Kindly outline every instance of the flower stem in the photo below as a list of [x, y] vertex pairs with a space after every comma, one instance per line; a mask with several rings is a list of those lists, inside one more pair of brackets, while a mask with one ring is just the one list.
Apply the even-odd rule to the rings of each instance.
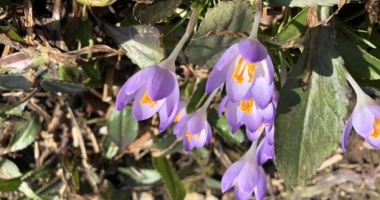
[[174, 63], [184, 45], [188, 39], [192, 32], [198, 20], [197, 13], [198, 8], [194, 8], [190, 17], [189, 23], [188, 23], [185, 34], [182, 37], [170, 55], [167, 59], [161, 62], [163, 66], [166, 66], [170, 68], [169, 70], [174, 71], [175, 71], [174, 67], [176, 66], [171, 63]]
[[350, 84], [354, 90], [357, 96], [363, 96], [361, 95], [365, 94], [362, 90], [361, 88], [353, 78], [348, 72], [349, 71], [344, 70], [346, 77], [347, 80]]
[[218, 88], [216, 89], [210, 94], [205, 102], [200, 109], [207, 110], [207, 109], [215, 96], [220, 89], [222, 89], [224, 84], [223, 84]]
[[256, 0], [255, 13], [255, 15], [252, 29], [249, 37], [248, 38], [248, 39], [252, 39], [257, 40], [257, 36], [259, 28], [260, 18], [261, 20], [262, 8], [262, 0]]

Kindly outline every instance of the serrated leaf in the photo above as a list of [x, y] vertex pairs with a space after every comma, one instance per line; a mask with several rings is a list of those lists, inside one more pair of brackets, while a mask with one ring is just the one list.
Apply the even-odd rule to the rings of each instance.
[[185, 198], [186, 192], [186, 191], [177, 174], [173, 167], [165, 157], [152, 157], [152, 161], [155, 168], [161, 175], [167, 189], [168, 189], [171, 199], [176, 200], [181, 200]]
[[63, 81], [58, 80], [46, 79], [44, 80], [43, 80], [41, 84], [44, 89], [48, 91], [56, 93], [59, 92], [69, 94], [77, 94], [86, 92], [90, 88], [85, 87], [83, 84], [71, 83]]
[[125, 50], [128, 57], [136, 64], [141, 68], [145, 68], [153, 65], [161, 61], [164, 57], [164, 50], [162, 47], [161, 39], [161, 35], [156, 27], [141, 25], [142, 26], [122, 27], [114, 27], [107, 25], [104, 26], [106, 32]]
[[16, 123], [15, 127], [15, 131], [16, 135], [11, 139], [10, 146], [10, 151], [13, 152], [23, 149], [30, 145], [30, 144], [34, 142], [35, 138], [35, 135], [40, 131], [41, 127], [41, 123], [39, 119], [39, 115], [37, 113], [31, 112], [33, 113], [28, 113], [25, 117], [26, 120], [21, 121]]
[[269, 0], [269, 5], [273, 7], [279, 6], [294, 7], [306, 7], [325, 6], [331, 6], [339, 4], [339, 2], [342, 0], [317, 0], [319, 1], [311, 0]]
[[121, 111], [116, 111], [114, 108], [112, 112], [111, 111], [110, 117], [107, 124], [108, 133], [108, 137], [121, 149], [123, 150], [129, 146], [136, 138], [138, 134], [138, 122], [134, 119], [132, 114], [132, 110], [130, 107], [126, 107]]
[[11, 90], [22, 90], [29, 91], [31, 87], [31, 86], [28, 80], [24, 75], [20, 74], [7, 74], [5, 75], [0, 75], [0, 89]]
[[306, 17], [308, 9], [304, 9], [296, 15], [278, 34], [269, 41], [267, 42], [273, 43], [280, 46], [289, 46], [293, 44], [296, 40], [301, 39], [303, 34], [306, 30], [307, 28], [306, 21]]
[[151, 4], [137, 3], [133, 9], [133, 13], [137, 20], [144, 24], [152, 24], [160, 22], [165, 19], [173, 15], [180, 4], [182, 0], [173, 0], [169, 1], [165, 0], [156, 0]]
[[[288, 79], [282, 90], [277, 110], [277, 118], [275, 121], [275, 153], [277, 166], [281, 177], [288, 185], [293, 186], [304, 185], [307, 179], [316, 173], [316, 170], [338, 145], [340, 140], [343, 128], [343, 119], [347, 112], [347, 106], [348, 102], [346, 97], [347, 87], [343, 67], [343, 60], [339, 55], [335, 48], [335, 41], [329, 26], [319, 26], [310, 30], [310, 41], [307, 45], [302, 55]], [[310, 74], [310, 79], [304, 78], [309, 76]], [[307, 65], [311, 68], [306, 69]]]
[[207, 119], [211, 127], [215, 129], [220, 136], [227, 140], [231, 142], [237, 143], [241, 143], [243, 142], [245, 138], [243, 132], [239, 129], [233, 134], [231, 133], [231, 129], [225, 117], [224, 116], [220, 116], [219, 118], [217, 111], [215, 109], [211, 109], [208, 113]]
[[206, 99], [208, 95], [205, 93], [205, 89], [207, 81], [207, 79], [204, 79], [195, 86], [197, 87], [196, 89], [191, 97], [190, 101], [189, 102], [186, 107], [186, 113], [191, 113], [201, 106]]
[[345, 63], [346, 68], [353, 77], [361, 79], [368, 79], [373, 80], [380, 79], [380, 60], [370, 54], [364, 50], [358, 45], [350, 41], [346, 40], [338, 40], [337, 48], [343, 59]]
[[216, 63], [224, 52], [226, 50], [232, 45], [236, 43], [241, 39], [242, 35], [248, 36], [251, 30], [252, 24], [254, 20], [254, 12], [252, 6], [247, 2], [221, 2], [215, 7], [209, 10], [206, 14], [205, 18], [200, 25], [198, 30], [193, 37], [188, 46], [185, 53], [191, 63], [193, 63], [209, 69], [213, 68]]

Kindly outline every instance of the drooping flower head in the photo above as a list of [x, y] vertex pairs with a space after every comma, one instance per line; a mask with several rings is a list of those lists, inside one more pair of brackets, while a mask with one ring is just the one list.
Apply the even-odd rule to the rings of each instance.
[[375, 148], [380, 148], [380, 104], [364, 93], [360, 87], [351, 76], [347, 71], [346, 73], [346, 77], [356, 93], [357, 99], [356, 105], [352, 113], [347, 122], [343, 131], [341, 144], [343, 149], [345, 150], [348, 139], [351, 132], [352, 128], [354, 128], [356, 132], [364, 138], [369, 144]]
[[175, 60], [191, 33], [197, 20], [197, 9], [195, 8], [190, 19], [186, 32], [168, 58], [155, 65], [141, 70], [128, 79], [119, 92], [116, 99], [116, 109], [119, 111], [123, 109], [128, 103], [134, 99], [132, 110], [134, 118], [139, 121], [147, 119], [153, 116], [158, 111], [160, 118], [160, 123], [159, 128], [160, 132], [164, 131], [173, 121], [178, 110], [179, 98], [179, 89], [175, 71]]
[[260, 12], [256, 12], [255, 19], [250, 37], [235, 44], [226, 50], [211, 72], [206, 85], [206, 92], [209, 93], [219, 87], [222, 83], [226, 82], [226, 91], [230, 101], [237, 102], [244, 98], [252, 86], [256, 92], [253, 95], [260, 107], [264, 107], [270, 102], [272, 94], [274, 70], [272, 62], [265, 47], [257, 40], [257, 34], [260, 18]]
[[174, 133], [178, 138], [183, 137], [183, 143], [186, 151], [190, 151], [195, 148], [199, 149], [210, 143], [212, 136], [212, 130], [207, 120], [207, 110], [202, 108], [190, 114], [186, 115], [175, 125], [174, 129]]
[[231, 188], [234, 187], [236, 199], [243, 200], [249, 199], [253, 192], [254, 192], [256, 198], [260, 200], [264, 198], [266, 191], [266, 182], [265, 173], [262, 167], [258, 163], [256, 156], [257, 141], [252, 143], [252, 144], [249, 150], [239, 160], [234, 163], [227, 169], [222, 178], [221, 185], [221, 189], [223, 193], [224, 193]]

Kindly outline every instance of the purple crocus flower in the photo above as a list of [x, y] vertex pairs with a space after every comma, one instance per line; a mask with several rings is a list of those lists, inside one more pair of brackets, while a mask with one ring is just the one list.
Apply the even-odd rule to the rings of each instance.
[[119, 111], [123, 109], [132, 99], [135, 99], [132, 106], [132, 110], [134, 118], [139, 121], [147, 119], [153, 116], [157, 112], [159, 112], [160, 120], [160, 124], [159, 128], [161, 132], [166, 129], [172, 122], [177, 112], [179, 99], [179, 90], [176, 75], [170, 70], [159, 65], [154, 65], [154, 66], [141, 70], [128, 79], [121, 89], [116, 99], [116, 109]]
[[219, 114], [220, 116], [225, 106], [226, 108], [226, 118], [228, 123], [231, 127], [233, 134], [241, 125], [245, 125], [248, 131], [252, 133], [256, 132], [264, 121], [268, 121], [273, 120], [275, 115], [275, 111], [274, 107], [272, 103], [267, 104], [267, 105], [263, 110], [258, 106], [253, 96], [249, 94], [244, 98], [238, 102], [234, 102], [230, 101], [229, 96], [224, 97], [220, 105], [219, 110]]
[[240, 41], [239, 43], [233, 45], [225, 51], [211, 72], [206, 85], [206, 92], [209, 93], [219, 87], [222, 83], [226, 82], [226, 89], [229, 99], [233, 102], [237, 102], [244, 98], [252, 86], [255, 90], [257, 102], [260, 106], [268, 104], [271, 98], [272, 92], [274, 71], [272, 62], [268, 54], [266, 49], [258, 40], [249, 38]]
[[375, 148], [380, 148], [380, 105], [374, 100], [362, 91], [360, 87], [350, 75], [346, 72], [346, 78], [350, 83], [356, 93], [357, 99], [356, 105], [352, 113], [347, 122], [343, 131], [341, 144], [343, 149], [346, 150], [346, 146], [352, 127], [354, 128], [356, 132], [364, 138], [369, 144]]
[[258, 163], [256, 156], [257, 141], [252, 143], [250, 149], [246, 152], [244, 156], [234, 163], [227, 169], [222, 178], [221, 185], [221, 189], [223, 193], [224, 193], [234, 186], [236, 199], [243, 200], [249, 199], [253, 192], [254, 192], [256, 198], [260, 200], [264, 198], [266, 191], [266, 180], [265, 173], [262, 167]]
[[186, 151], [190, 151], [195, 148], [199, 149], [210, 143], [212, 136], [212, 130], [207, 120], [207, 111], [205, 108], [201, 108], [196, 111], [190, 114], [186, 115], [175, 125], [174, 129], [174, 133], [178, 138], [183, 136], [183, 141], [184, 147]]
[[256, 153], [257, 158], [258, 162], [259, 166], [260, 165], [264, 164], [267, 160], [274, 158], [274, 144], [269, 142], [268, 139], [270, 136], [267, 135], [261, 140]]

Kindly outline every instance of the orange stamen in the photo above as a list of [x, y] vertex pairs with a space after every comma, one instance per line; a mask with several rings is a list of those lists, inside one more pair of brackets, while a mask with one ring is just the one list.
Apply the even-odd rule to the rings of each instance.
[[188, 131], [186, 134], [187, 139], [189, 142], [193, 139], [193, 135]]
[[152, 101], [147, 91], [146, 91], [140, 101], [140, 103], [143, 107], [145, 104], [150, 104], [151, 109], [152, 108], [156, 106], [157, 102], [158, 101]]
[[377, 118], [375, 118], [375, 121], [372, 133], [370, 135], [371, 138], [379, 138], [380, 136], [380, 120]]
[[[254, 63], [249, 63], [244, 60], [245, 59], [241, 57], [238, 62], [233, 73], [232, 77], [239, 85], [243, 84], [244, 81], [247, 81], [248, 83], [252, 83], [254, 75], [255, 66]], [[248, 73], [249, 80], [245, 80], [243, 76], [245, 74], [243, 73]]]
[[250, 115], [252, 113], [253, 109], [254, 100], [252, 99], [247, 101], [241, 100], [240, 103], [240, 109], [248, 115]]
[[235, 186], [236, 188], [240, 188], [240, 187], [239, 183], [236, 183]]

